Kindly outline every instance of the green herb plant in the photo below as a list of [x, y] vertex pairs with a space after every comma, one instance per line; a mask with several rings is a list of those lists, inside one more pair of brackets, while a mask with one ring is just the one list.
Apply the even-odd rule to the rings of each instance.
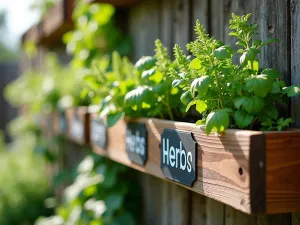
[[[67, 224], [91, 224], [95, 225], [128, 224], [132, 225], [137, 224], [137, 220], [139, 217], [136, 213], [140, 203], [139, 200], [139, 188], [135, 180], [132, 172], [126, 167], [99, 156], [91, 154], [86, 156], [76, 169], [77, 174], [73, 183], [65, 189], [63, 204], [56, 208], [56, 214], [50, 217], [42, 217], [36, 221], [35, 225], [49, 225], [56, 224], [60, 225]], [[122, 179], [122, 177], [126, 177], [126, 179]], [[121, 178], [123, 182], [119, 182]]]
[[112, 64], [110, 69], [110, 62], [109, 57], [103, 57], [99, 60], [95, 60], [93, 64], [93, 68], [84, 78], [85, 90], [91, 97], [92, 95], [95, 102], [100, 102], [99, 116], [106, 121], [107, 126], [110, 127], [112, 126], [120, 119], [125, 115], [124, 108], [124, 98], [127, 92], [131, 91], [136, 85], [137, 75], [134, 66], [129, 61], [126, 57], [122, 57], [115, 51], [112, 56]]
[[175, 66], [168, 55], [166, 47], [165, 48], [160, 40], [155, 40], [155, 56], [153, 57], [149, 56], [143, 57], [134, 64], [138, 72], [139, 82], [138, 86], [133, 90], [127, 93], [125, 97], [125, 115], [133, 117], [152, 117], [167, 118], [173, 120], [181, 115], [180, 106], [180, 95], [181, 90], [176, 87], [177, 86], [172, 87], [172, 80], [167, 75], [170, 68], [174, 68]]
[[[198, 20], [195, 27], [197, 36], [196, 40], [187, 44], [187, 48], [195, 58], [190, 62], [177, 44], [174, 48], [174, 54], [179, 70], [169, 69], [169, 76], [174, 80], [173, 84], [178, 84], [184, 92], [181, 97], [182, 101], [188, 104], [185, 110], [189, 110], [192, 105], [196, 105], [196, 110], [201, 114], [202, 119], [197, 121], [197, 125], [205, 124], [206, 133], [209, 134], [213, 131], [220, 133], [224, 132], [228, 128], [236, 128], [262, 130], [281, 130], [287, 128], [292, 121], [290, 118], [279, 118], [279, 112], [276, 105], [288, 99], [288, 97], [299, 95], [300, 91], [299, 86], [293, 86], [287, 87], [285, 83], [280, 80], [280, 72], [273, 68], [268, 68], [264, 69], [259, 67], [259, 55], [261, 48], [266, 45], [279, 41], [276, 39], [271, 39], [264, 41], [254, 38], [256, 34], [258, 25], [250, 22], [251, 14], [243, 16], [232, 15], [229, 28], [233, 31], [228, 34], [234, 36], [238, 39], [236, 45], [241, 48], [236, 52], [229, 46], [210, 37]], [[240, 55], [240, 62], [238, 65], [234, 64], [232, 58], [236, 55]]]

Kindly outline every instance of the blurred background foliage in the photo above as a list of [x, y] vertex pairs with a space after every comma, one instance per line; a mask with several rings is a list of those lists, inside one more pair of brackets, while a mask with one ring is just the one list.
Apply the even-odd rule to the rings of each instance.
[[[15, 107], [21, 109], [21, 115], [9, 124], [9, 130], [14, 140], [10, 145], [0, 144], [1, 156], [1, 172], [6, 175], [1, 177], [2, 185], [0, 192], [5, 194], [0, 195], [0, 224], [33, 224], [36, 218], [40, 217], [34, 224], [39, 225], [80, 224], [103, 225], [139, 224], [140, 193], [136, 175], [133, 171], [114, 162], [91, 153], [87, 153], [83, 161], [73, 168], [61, 168], [52, 178], [47, 171], [61, 162], [68, 143], [64, 136], [56, 135], [45, 137], [41, 128], [41, 122], [54, 111], [64, 112], [66, 108], [74, 106], [87, 106], [91, 104], [99, 104], [101, 99], [96, 97], [96, 89], [87, 89], [82, 85], [87, 78], [94, 73], [95, 65], [106, 75], [118, 73], [112, 62], [112, 57], [129, 55], [131, 50], [131, 40], [115, 26], [114, 7], [107, 4], [87, 4], [82, 1], [77, 1], [73, 14], [75, 28], [64, 35], [63, 40], [66, 45], [66, 51], [73, 56], [69, 65], [62, 66], [59, 62], [58, 56], [54, 53], [47, 54], [42, 69], [31, 69], [23, 72], [21, 76], [7, 86], [4, 93], [7, 100]], [[32, 8], [40, 11], [41, 18], [57, 1], [51, 0], [44, 1], [38, 0], [33, 3]], [[32, 42], [25, 42], [23, 47], [29, 58], [37, 57], [37, 46]], [[54, 195], [54, 191], [62, 187], [68, 184], [61, 198]], [[53, 194], [56, 200], [49, 199]], [[4, 171], [12, 171], [10, 174]]]

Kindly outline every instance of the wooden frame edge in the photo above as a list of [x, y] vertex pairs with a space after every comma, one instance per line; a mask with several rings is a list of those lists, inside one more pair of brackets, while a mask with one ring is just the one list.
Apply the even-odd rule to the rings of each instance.
[[266, 213], [266, 146], [265, 134], [259, 134], [257, 135], [253, 135], [250, 137], [251, 141], [250, 148], [250, 158], [249, 162], [250, 172], [250, 197], [251, 209], [251, 213]]

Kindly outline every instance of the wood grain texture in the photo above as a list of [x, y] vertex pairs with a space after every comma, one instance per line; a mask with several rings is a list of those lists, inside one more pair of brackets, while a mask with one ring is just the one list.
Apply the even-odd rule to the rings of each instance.
[[192, 39], [195, 39], [196, 36], [194, 30], [194, 25], [196, 24], [196, 20], [199, 20], [206, 30], [208, 30], [208, 16], [209, 14], [208, 9], [209, 11], [208, 6], [209, 2], [206, 0], [193, 0], [192, 3], [192, 19], [191, 23], [192, 35]]
[[[211, 135], [207, 137], [205, 133], [198, 127], [192, 124], [186, 123], [165, 121], [156, 119], [139, 119], [138, 121], [146, 124], [149, 133], [148, 138], [148, 160], [143, 168], [131, 163], [127, 155], [125, 148], [125, 121], [119, 121], [115, 127], [108, 129], [108, 146], [107, 151], [96, 148], [93, 149], [100, 154], [107, 154], [110, 158], [126, 165], [147, 173], [151, 174], [164, 179], [160, 166], [160, 135], [164, 128], [170, 128], [193, 131], [195, 140], [199, 143], [198, 152], [198, 178], [194, 185], [191, 189], [206, 196], [213, 198], [231, 205], [245, 212], [250, 212], [249, 165], [250, 138], [249, 134], [256, 134], [259, 132], [239, 131], [228, 131], [226, 135], [220, 136]], [[241, 167], [244, 168], [243, 175], [238, 174]]]
[[229, 206], [225, 206], [225, 225], [256, 225], [257, 223], [257, 218], [254, 216], [245, 214], [245, 213], [238, 211]]
[[[206, 197], [193, 192], [191, 192], [190, 195], [191, 206], [190, 207], [190, 216], [191, 216], [190, 220], [190, 224], [193, 225], [206, 224], [207, 215], [206, 208]], [[220, 202], [219, 204], [221, 204]]]
[[300, 191], [299, 187], [300, 181], [300, 177], [295, 174], [300, 169], [300, 133], [295, 131], [296, 132], [271, 132], [266, 135], [266, 207], [266, 211], [274, 213], [300, 211]]
[[111, 4], [117, 7], [129, 7], [140, 2], [142, 0], [86, 0], [87, 3], [96, 3], [94, 2], [100, 3], [104, 3]]
[[[75, 142], [75, 143], [83, 145], [84, 144], [90, 144], [90, 115], [88, 112], [88, 107], [86, 107], [82, 106], [84, 107], [70, 108], [66, 109], [67, 129], [67, 135], [70, 140]], [[73, 120], [76, 115], [81, 122], [82, 122], [83, 126], [83, 135], [82, 137], [78, 139], [73, 139], [75, 138], [71, 136], [71, 130], [73, 129], [72, 124], [73, 124]]]
[[176, 225], [188, 225], [189, 221], [189, 213], [190, 209], [189, 200], [189, 191], [177, 185], [171, 184], [171, 189], [170, 187], [171, 195], [171, 199], [169, 199], [169, 207], [171, 207], [172, 212], [171, 223], [169, 224]]
[[146, 0], [136, 5], [129, 11], [129, 31], [133, 41], [132, 40], [134, 50], [133, 59], [134, 62], [138, 60], [140, 57], [150, 55], [150, 56], [154, 54], [154, 42], [159, 36], [159, 19], [160, 17], [158, 8], [159, 4], [159, 0]]
[[224, 224], [225, 208], [224, 204], [221, 203], [209, 198], [206, 198], [206, 210], [207, 214], [206, 225], [222, 225]]
[[169, 55], [172, 56], [173, 56], [174, 39], [173, 35], [174, 29], [172, 24], [173, 22], [174, 13], [173, 8], [173, 4], [172, 0], [162, 0], [160, 4], [160, 27], [159, 25], [160, 30], [159, 35], [160, 33], [160, 38], [163, 44], [167, 47]]
[[[125, 143], [126, 121], [119, 121], [115, 127], [108, 129], [108, 146], [107, 151], [94, 147], [95, 152], [106, 155], [113, 160], [119, 162], [143, 172], [165, 179], [160, 167], [160, 136], [164, 128], [168, 128], [188, 131], [192, 132], [195, 140], [198, 144], [198, 177], [192, 188], [186, 187], [196, 192], [224, 203], [244, 212], [249, 213], [271, 213], [290, 212], [299, 210], [300, 197], [298, 188], [299, 180], [296, 176], [291, 175], [300, 168], [300, 141], [299, 143], [300, 135], [299, 131], [283, 132], [271, 132], [265, 133], [253, 131], [233, 130], [227, 130], [225, 135], [220, 136], [213, 134], [206, 136], [202, 129], [193, 124], [180, 122], [174, 122], [156, 119], [139, 119], [130, 121], [135, 121], [145, 123], [148, 130], [148, 160], [143, 168], [139, 166], [131, 163], [126, 152]], [[266, 150], [260, 147], [266, 143]], [[260, 139], [265, 136], [266, 140]], [[260, 178], [260, 173], [264, 173]], [[254, 172], [254, 176], [250, 175]]]
[[[294, 85], [299, 85], [300, 83], [300, 0], [291, 0], [291, 4], [290, 2], [291, 8], [291, 84]], [[291, 101], [291, 110], [292, 118], [294, 119], [296, 127], [300, 128], [300, 97], [294, 97]]]
[[186, 45], [189, 41], [190, 43], [192, 32], [192, 24], [190, 20], [191, 16], [190, 9], [191, 8], [190, 1], [184, 0], [174, 0], [173, 3], [173, 10], [174, 14], [173, 23], [173, 27], [174, 43], [178, 44], [182, 49], [187, 54]]
[[46, 46], [54, 46], [61, 42], [61, 39], [64, 34], [69, 31], [73, 29], [74, 25], [72, 19], [72, 14], [75, 2], [73, 1], [75, 0], [65, 0], [58, 2], [54, 7], [50, 9], [42, 19], [41, 22], [42, 25], [41, 28], [42, 37], [40, 41], [40, 44]]

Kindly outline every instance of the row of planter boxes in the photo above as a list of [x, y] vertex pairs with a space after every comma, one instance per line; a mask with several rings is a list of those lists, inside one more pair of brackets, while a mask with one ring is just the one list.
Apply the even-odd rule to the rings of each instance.
[[193, 191], [217, 200], [247, 213], [279, 213], [300, 211], [300, 176], [296, 173], [300, 168], [300, 132], [296, 130], [281, 132], [265, 132], [241, 130], [228, 130], [222, 135], [212, 134], [207, 136], [202, 128], [191, 123], [178, 122], [149, 118], [130, 119], [126, 118], [118, 122], [114, 127], [106, 129], [104, 123], [98, 119], [97, 112], [86, 107], [69, 108], [63, 113], [53, 113], [49, 118], [52, 122], [52, 133], [66, 134], [70, 140], [80, 144], [90, 145], [95, 152], [127, 166], [169, 181], [174, 182]]

